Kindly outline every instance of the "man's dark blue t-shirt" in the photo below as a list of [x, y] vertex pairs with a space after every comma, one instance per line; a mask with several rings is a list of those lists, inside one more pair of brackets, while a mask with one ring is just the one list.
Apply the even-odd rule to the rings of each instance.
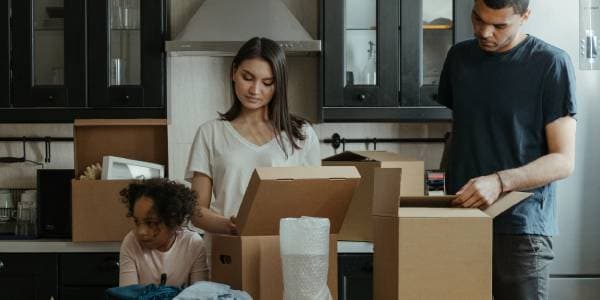
[[[449, 156], [447, 191], [454, 194], [471, 178], [490, 174], [502, 170], [521, 167], [548, 153], [545, 126], [561, 117], [576, 114], [574, 71], [569, 56], [562, 50], [530, 35], [525, 40], [509, 51], [501, 53], [484, 52], [474, 39], [454, 45], [449, 52], [441, 75], [438, 102], [453, 110], [453, 133]], [[555, 189], [553, 183], [530, 191], [535, 194], [494, 219], [494, 232], [504, 234], [536, 234], [550, 236], [558, 233], [555, 217]]]

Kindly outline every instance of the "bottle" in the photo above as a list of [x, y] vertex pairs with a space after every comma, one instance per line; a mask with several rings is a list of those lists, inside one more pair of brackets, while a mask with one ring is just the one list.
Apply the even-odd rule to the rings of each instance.
[[376, 77], [377, 72], [376, 67], [376, 60], [375, 45], [376, 44], [371, 41], [369, 41], [368, 58], [366, 63], [363, 69], [362, 73], [364, 77], [364, 84], [369, 85], [375, 85], [377, 84]]

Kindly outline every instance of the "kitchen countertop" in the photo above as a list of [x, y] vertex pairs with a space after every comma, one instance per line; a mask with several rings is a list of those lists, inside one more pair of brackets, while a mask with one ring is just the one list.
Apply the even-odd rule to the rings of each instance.
[[[69, 240], [49, 239], [40, 239], [36, 240], [0, 240], [0, 253], [71, 253], [94, 252], [119, 252], [120, 242], [73, 242]], [[374, 244], [367, 242], [338, 241], [338, 253], [372, 253]]]

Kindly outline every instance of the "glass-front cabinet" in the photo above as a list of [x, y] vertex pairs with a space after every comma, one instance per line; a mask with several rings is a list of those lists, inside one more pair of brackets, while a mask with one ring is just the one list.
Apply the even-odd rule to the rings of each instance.
[[12, 0], [11, 42], [12, 58], [12, 104], [16, 107], [85, 107], [85, 32], [80, 28], [85, 28], [85, 2], [74, 0], [36, 0], [24, 1]]
[[165, 103], [165, 57], [163, 45], [167, 32], [167, 0], [9, 0], [1, 7], [0, 28], [3, 33], [0, 49], [6, 54], [0, 62], [8, 72], [1, 76], [3, 97], [0, 101], [0, 122], [70, 122], [77, 118], [109, 118], [162, 117], [166, 116]]
[[322, 57], [323, 85], [322, 120], [328, 121], [446, 121], [451, 119], [451, 112], [435, 102], [440, 75], [447, 52], [454, 43], [471, 37], [470, 18], [472, 0], [333, 0], [323, 1], [322, 26], [324, 49]]
[[163, 45], [166, 31], [165, 1], [119, 0], [88, 1], [89, 35], [103, 38], [88, 41], [89, 51], [89, 101], [91, 107], [160, 107], [164, 105], [165, 83], [165, 69]]

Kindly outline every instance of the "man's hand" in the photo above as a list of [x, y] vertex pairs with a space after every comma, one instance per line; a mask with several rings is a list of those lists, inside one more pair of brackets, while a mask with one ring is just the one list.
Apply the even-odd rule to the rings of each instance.
[[485, 176], [477, 177], [470, 180], [456, 193], [457, 198], [452, 201], [452, 205], [468, 208], [477, 208], [484, 209], [490, 206], [493, 202], [497, 200], [502, 190], [502, 184], [498, 175], [496, 173]]

